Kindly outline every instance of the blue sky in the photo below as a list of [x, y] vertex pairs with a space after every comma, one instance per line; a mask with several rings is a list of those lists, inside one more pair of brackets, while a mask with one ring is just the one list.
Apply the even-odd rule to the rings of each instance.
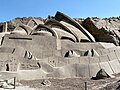
[[0, 9], [0, 22], [8, 21], [9, 20], [13, 19], [17, 17], [27, 17], [31, 16], [36, 17], [41, 17], [45, 18], [49, 15], [55, 15], [56, 11], [60, 11], [66, 14], [71, 17], [79, 17], [84, 18], [94, 16], [101, 17], [105, 17], [120, 16], [120, 0], [1, 0]]

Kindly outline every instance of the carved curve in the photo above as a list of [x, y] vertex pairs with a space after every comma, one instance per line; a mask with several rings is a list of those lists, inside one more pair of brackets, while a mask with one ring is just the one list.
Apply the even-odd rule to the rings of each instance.
[[76, 38], [76, 42], [79, 42], [79, 40], [76, 34], [70, 30], [65, 26], [57, 21], [53, 19], [50, 19], [46, 21], [45, 24], [46, 25], [52, 25], [50, 26], [51, 28], [53, 24], [54, 25], [58, 26], [67, 32], [71, 34]]
[[95, 42], [95, 40], [93, 36], [84, 28], [77, 22], [73, 19], [66, 15], [58, 11], [57, 12], [55, 16], [55, 20], [60, 21], [64, 21], [74, 26], [80, 30], [81, 30], [83, 34], [84, 34], [89, 38], [91, 42]]

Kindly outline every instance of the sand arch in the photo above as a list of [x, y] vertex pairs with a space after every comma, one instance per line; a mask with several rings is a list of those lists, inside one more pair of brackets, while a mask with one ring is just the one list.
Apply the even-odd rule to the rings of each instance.
[[[58, 36], [56, 32], [47, 26], [42, 24], [40, 24], [29, 34], [31, 35], [35, 32], [39, 31], [42, 27], [42, 30], [43, 28], [49, 32], [53, 34], [51, 35], [57, 38], [58, 38]], [[45, 30], [43, 30], [43, 31], [44, 31]]]
[[58, 39], [63, 40], [69, 40], [73, 42], [76, 42], [76, 38], [71, 34], [70, 33], [60, 29], [61, 28], [52, 28], [57, 34], [58, 35]]
[[70, 30], [65, 26], [56, 20], [52, 19], [50, 19], [46, 21], [45, 24], [46, 25], [50, 26], [52, 29], [52, 27], [56, 27], [56, 26], [62, 30], [63, 30], [70, 33], [71, 34], [76, 38], [76, 42], [79, 42], [78, 36], [73, 32]]
[[45, 24], [43, 22], [34, 18], [32, 18], [27, 24], [27, 26], [30, 26], [32, 28], [36, 28], [37, 26], [37, 25], [41, 24]]
[[64, 56], [65, 57], [80, 57], [80, 55], [79, 55], [73, 50], [69, 50], [69, 52], [68, 50]]
[[[26, 35], [30, 35], [29, 34], [32, 30], [32, 28], [26, 25], [22, 24], [18, 26], [14, 29], [15, 30], [11, 32], [11, 34], [15, 34], [19, 33], [17, 34], [21, 33], [22, 35], [23, 30], [22, 32], [23, 29], [26, 33]], [[18, 30], [18, 28], [21, 28], [22, 30]]]
[[86, 35], [90, 40], [91, 42], [95, 42], [95, 40], [93, 36], [84, 28], [78, 23], [73, 19], [72, 19], [68, 16], [58, 11], [57, 12], [55, 16], [55, 19], [58, 21], [64, 21], [76, 27], [77, 28], [81, 31], [82, 31], [82, 33]]
[[69, 40], [73, 42], [75, 42], [75, 40], [69, 37], [62, 36], [61, 39], [62, 40]]

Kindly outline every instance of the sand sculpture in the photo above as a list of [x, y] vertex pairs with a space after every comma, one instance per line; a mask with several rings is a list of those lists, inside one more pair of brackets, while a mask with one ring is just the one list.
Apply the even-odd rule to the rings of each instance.
[[24, 24], [22, 23], [17, 25], [14, 30], [10, 31], [8, 31], [6, 27], [4, 31], [0, 33], [1, 40], [0, 55], [0, 69], [1, 73], [8, 73], [12, 76], [16, 76], [19, 79], [29, 79], [48, 78], [62, 78], [83, 77], [92, 77], [96, 75], [101, 69], [106, 71], [107, 75], [111, 75], [120, 73], [120, 47], [116, 45], [113, 40], [111, 43], [109, 41], [103, 42], [98, 42], [95, 37], [93, 36], [96, 35], [90, 32], [92, 31], [87, 30], [79, 23], [73, 19], [66, 15], [58, 11], [54, 17], [49, 16], [46, 20], [43, 21], [38, 19], [32, 18], [28, 23]]

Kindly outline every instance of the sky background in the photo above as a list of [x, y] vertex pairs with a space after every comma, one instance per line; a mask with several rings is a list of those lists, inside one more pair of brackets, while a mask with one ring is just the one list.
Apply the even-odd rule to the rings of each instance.
[[105, 17], [120, 16], [120, 0], [1, 0], [0, 5], [0, 22], [2, 22], [6, 21], [11, 20], [17, 17], [30, 17], [28, 16], [36, 17], [40, 17], [47, 18], [48, 15], [52, 15], [54, 16], [57, 11], [60, 11], [73, 18], [80, 17], [78, 18], [94, 17], [94, 16], [102, 18]]

